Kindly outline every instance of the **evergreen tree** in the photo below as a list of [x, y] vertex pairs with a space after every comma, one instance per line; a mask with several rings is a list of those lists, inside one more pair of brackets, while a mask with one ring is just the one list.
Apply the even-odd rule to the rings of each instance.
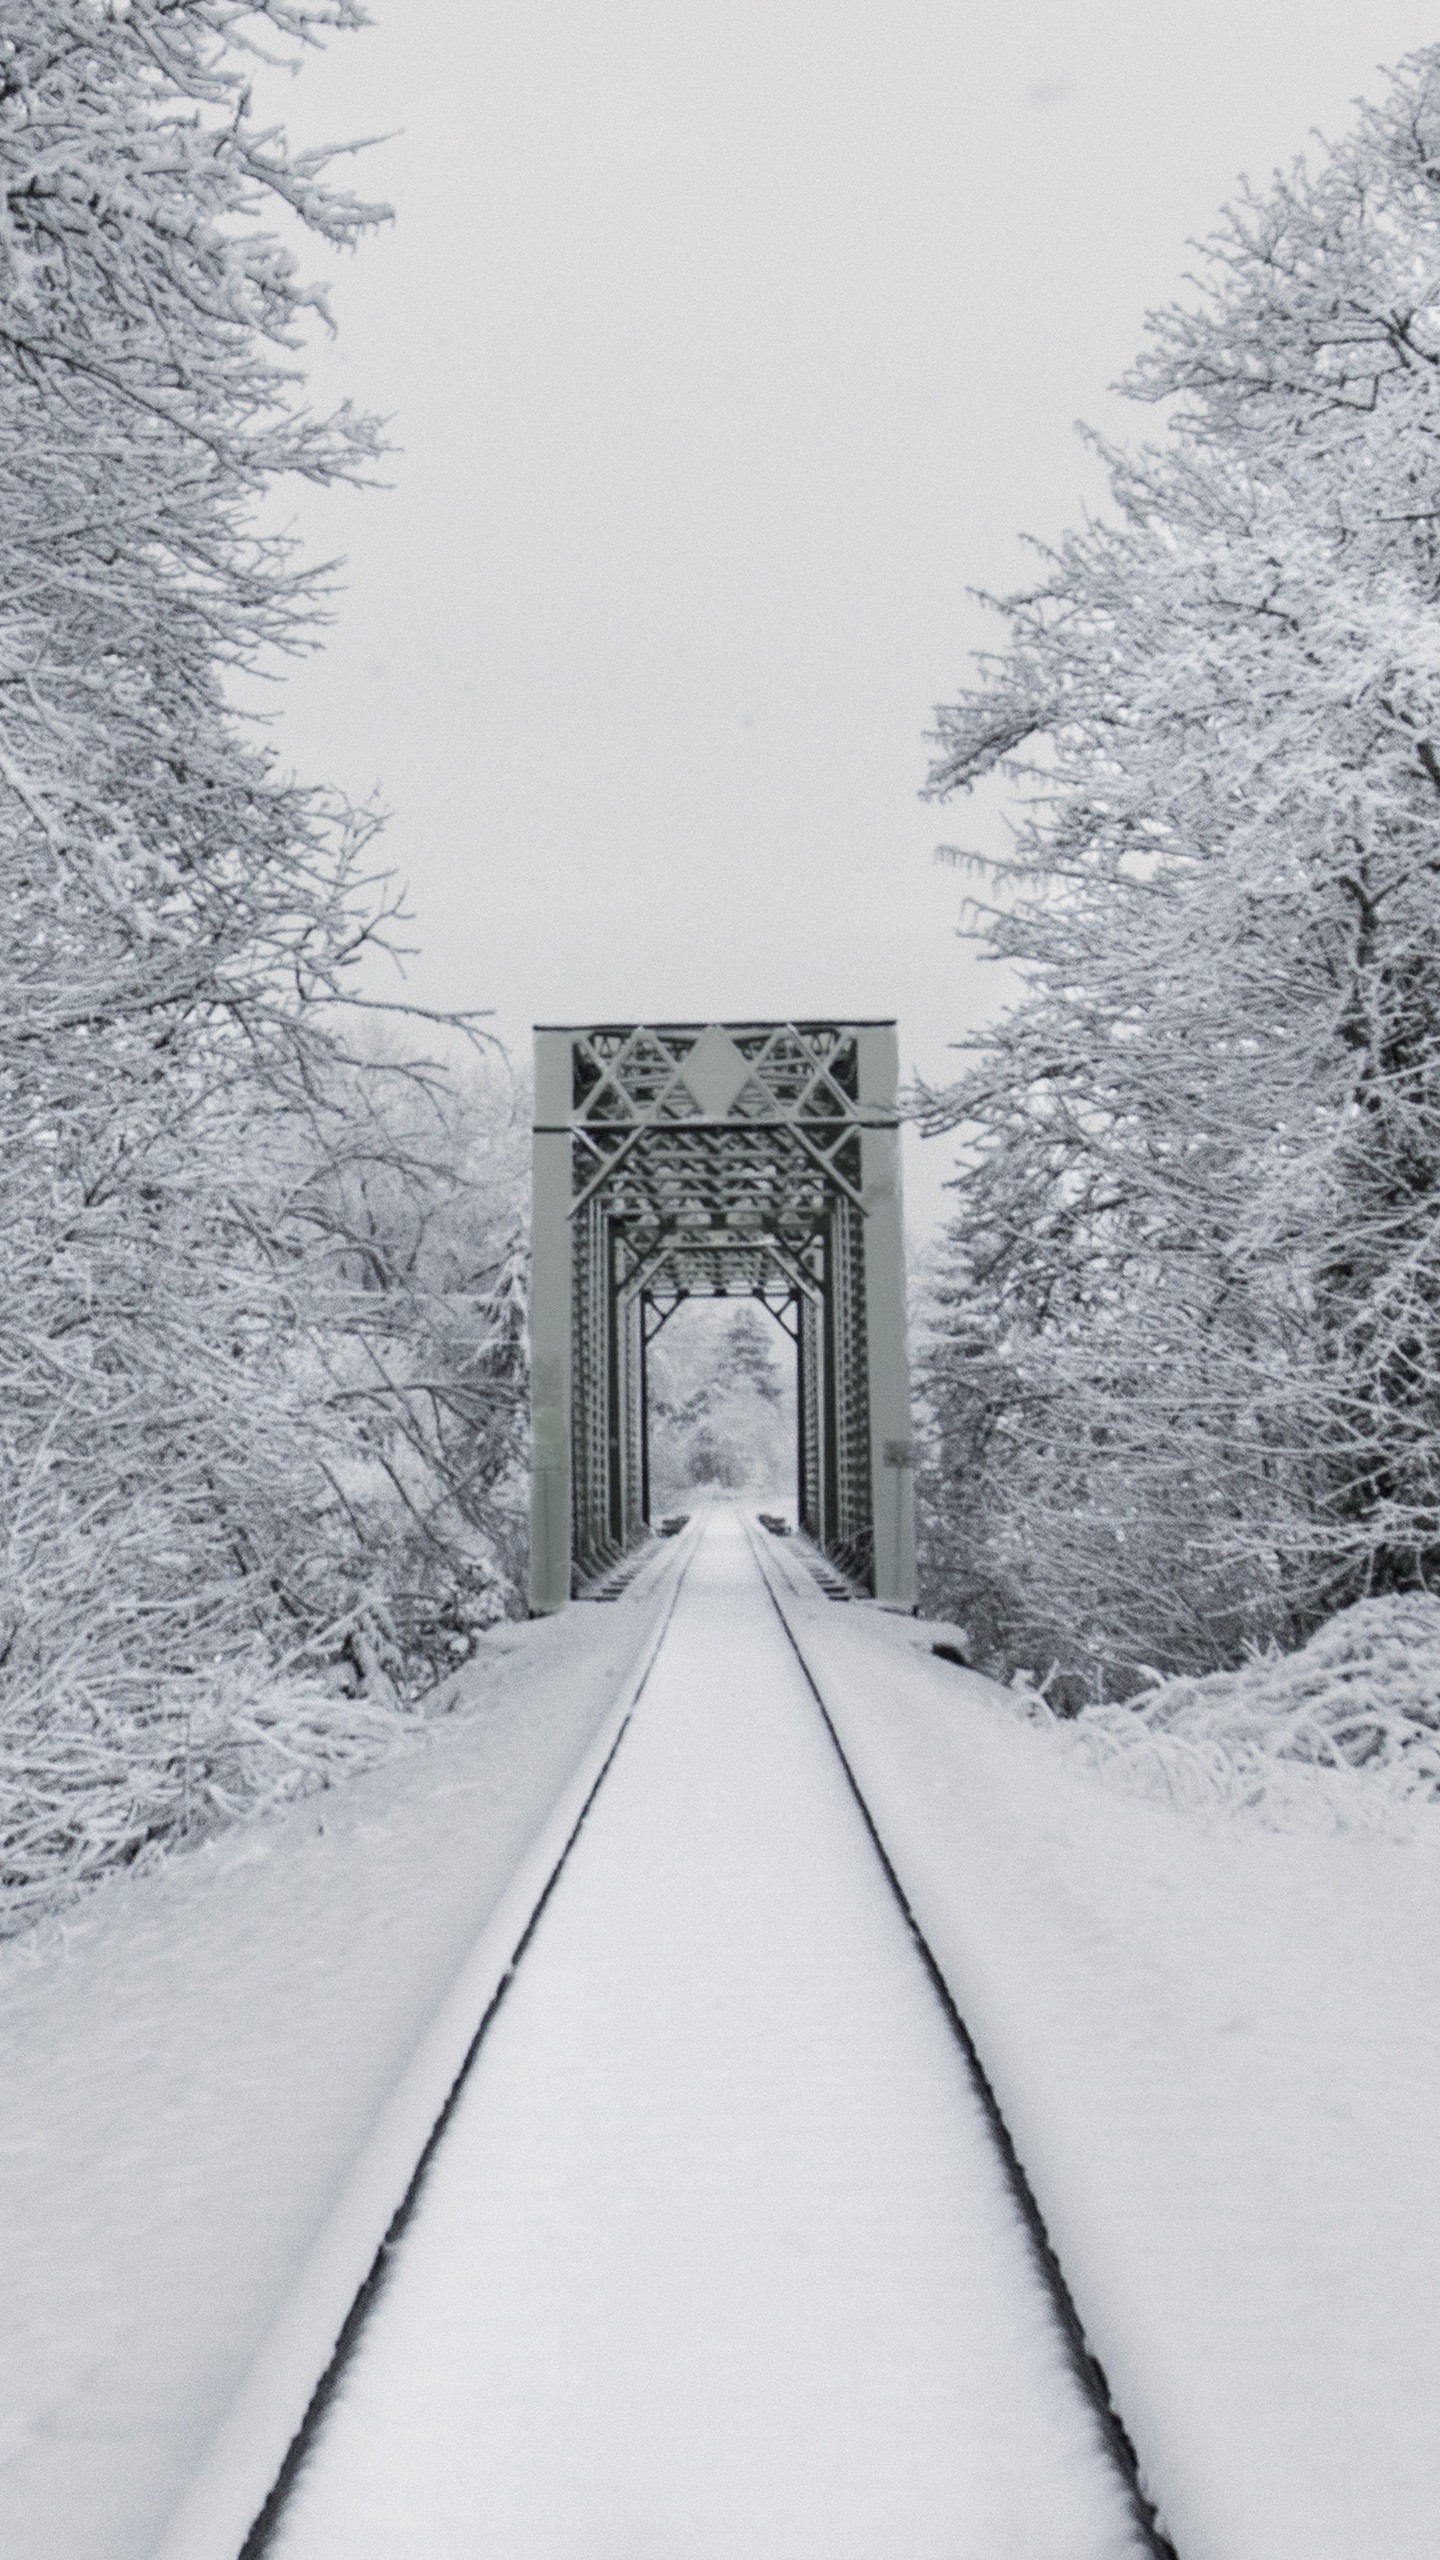
[[706, 1302], [673, 1320], [656, 1338], [648, 1364], [654, 1481], [678, 1494], [688, 1487], [708, 1484], [769, 1492], [789, 1483], [794, 1474], [793, 1417], [787, 1405], [782, 1340], [774, 1321], [751, 1303]]

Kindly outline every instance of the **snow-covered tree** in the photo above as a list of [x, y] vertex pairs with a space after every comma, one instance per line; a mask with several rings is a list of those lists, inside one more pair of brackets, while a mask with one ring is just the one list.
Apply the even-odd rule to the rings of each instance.
[[653, 1477], [662, 1498], [681, 1497], [688, 1488], [707, 1485], [772, 1493], [789, 1486], [795, 1471], [793, 1396], [788, 1390], [792, 1357], [773, 1318], [748, 1302], [701, 1301], [673, 1316], [656, 1338], [648, 1358]]
[[[384, 213], [334, 184], [331, 154], [297, 151], [252, 112], [254, 66], [363, 24], [356, 0], [0, 0], [0, 1231], [7, 1275], [0, 1297], [0, 1705], [9, 1753], [0, 1868], [21, 1880], [133, 1850], [174, 1823], [195, 1702], [229, 1665], [420, 1686], [511, 1593], [516, 1439], [523, 1366], [515, 1195], [491, 1176], [509, 1158], [508, 1105], [358, 1036], [356, 961], [388, 934], [395, 894], [373, 865], [374, 815], [284, 774], [241, 704], [319, 634], [331, 581], [267, 527], [266, 498], [284, 482], [364, 479], [382, 446], [373, 420], [311, 412], [302, 378], [306, 329], [326, 322], [324, 293], [301, 274], [296, 246], [351, 247]], [[113, 1806], [139, 1769], [131, 1814], [95, 1827], [89, 1769]]]
[[1238, 206], [1204, 251], [1198, 300], [1154, 319], [1130, 392], [1170, 404], [1164, 445], [1108, 458], [1117, 515], [1062, 542], [1029, 594], [1009, 600], [1010, 643], [940, 723], [932, 788], [942, 796], [1001, 766], [1023, 794], [1014, 851], [979, 919], [991, 947], [1019, 968], [1025, 990], [930, 1117], [963, 1133], [959, 1206], [933, 1306], [932, 1569], [1010, 1655], [1057, 1658], [1075, 1682], [1130, 1681], [1141, 1663], [1200, 1668], [1234, 1659], [1248, 1638], [1301, 1637], [1331, 1608], [1366, 1593], [1429, 1585], [1440, 1567], [1440, 269], [1440, 47], [1415, 56], [1347, 140]]

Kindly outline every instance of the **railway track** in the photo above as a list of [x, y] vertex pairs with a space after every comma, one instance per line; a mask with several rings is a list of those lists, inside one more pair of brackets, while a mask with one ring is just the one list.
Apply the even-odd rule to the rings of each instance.
[[788, 1557], [722, 1513], [678, 1541], [663, 1624], [495, 1988], [313, 2397], [245, 2539], [192, 2560], [481, 2560], [607, 2560], [623, 2552], [701, 2560], [1002, 2560], [1174, 2560], [983, 2066], [851, 1771], [807, 1655]]
[[1156, 2560], [1179, 2560], [1141, 2476], [1135, 2446], [1116, 2403], [1103, 2367], [1087, 2337], [1077, 2305], [1039, 2205], [976, 2044], [915, 1915], [838, 1734], [800, 1636], [793, 1612], [784, 1605], [784, 1581], [747, 1524], [752, 1550], [773, 1605], [821, 1717], [889, 1887], [948, 2026], [962, 2054], [1033, 2253], [1035, 2269], [1065, 2343], [1076, 2382], [1091, 2407], [1111, 2461], [1124, 2487], [1144, 2549]]

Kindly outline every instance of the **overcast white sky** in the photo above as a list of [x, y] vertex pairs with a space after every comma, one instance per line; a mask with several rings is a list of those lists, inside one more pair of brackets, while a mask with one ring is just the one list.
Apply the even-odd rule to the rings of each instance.
[[[1207, 230], [1242, 170], [1262, 181], [1409, 49], [1440, 36], [1440, 10], [1412, 0], [744, 0], [373, 0], [377, 26], [311, 65], [282, 101], [292, 128], [312, 138], [400, 130], [360, 166], [399, 219], [337, 277], [338, 348], [316, 363], [317, 384], [390, 414], [401, 447], [389, 493], [311, 502], [300, 520], [316, 544], [348, 554], [347, 593], [325, 655], [289, 680], [279, 736], [287, 761], [390, 804], [389, 857], [411, 884], [414, 996], [444, 1006], [491, 1006], [513, 1047], [540, 1021], [898, 1013], [904, 1062], [933, 1075], [996, 992], [953, 935], [963, 889], [932, 857], [937, 840], [993, 841], [998, 813], [921, 804], [929, 707], [959, 690], [987, 622], [966, 591], [1023, 579], [1022, 531], [1051, 536], [1102, 494], [1073, 422], [1141, 435], [1154, 425], [1107, 392], [1135, 350], [1144, 311], [1180, 288], [1188, 236]], [[910, 1150], [914, 1224], [941, 1207], [942, 1152]]]

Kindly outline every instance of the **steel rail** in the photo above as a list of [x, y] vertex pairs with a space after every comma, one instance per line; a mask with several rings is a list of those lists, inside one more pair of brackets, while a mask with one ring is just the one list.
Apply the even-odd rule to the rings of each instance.
[[760, 1575], [806, 1685], [815, 1702], [879, 1862], [951, 2032], [962, 2053], [1013, 2200], [1022, 2220], [1039, 2276], [1057, 2320], [1073, 2374], [1095, 2418], [1106, 2454], [1121, 2479], [1134, 2521], [1150, 2560], [1180, 2560], [1144, 2485], [1134, 2443], [1116, 2404], [1103, 2366], [1091, 2344], [1043, 2214], [973, 2036], [964, 2019], [888, 1853], [818, 1683], [781, 1598], [774, 1569], [753, 1523], [741, 1514]]
[[[749, 1519], [743, 1522], [761, 1580], [825, 1728], [894, 1899], [971, 2078], [1005, 2178], [1030, 2244], [1037, 2274], [1054, 2312], [1072, 2371], [1097, 2424], [1102, 2445], [1120, 2481], [1148, 2560], [1179, 2560], [1140, 2477], [1136, 2450], [1114, 2401], [1103, 2367], [1086, 2337], [1079, 2311], [972, 2034], [962, 2017], [891, 1860], [783, 1602], [773, 1564]], [[663, 1649], [696, 1545], [684, 1557], [624, 1716], [478, 2024], [385, 2233], [340, 2329], [333, 2353], [310, 2398], [267, 2495], [236, 2554], [236, 2560], [265, 2560], [312, 2447], [381, 2296], [399, 2245], [422, 2197], [431, 2167], [491, 2028], [615, 1760]]]
[[309, 2452], [356, 2351], [365, 2326], [379, 2303], [396, 2251], [420, 2201], [426, 2180], [474, 2066], [619, 1751], [660, 1655], [699, 1539], [695, 1540], [678, 1566], [664, 1612], [619, 1727], [513, 1950], [505, 1970], [480, 2019], [394, 2213], [339, 2332], [332, 2356], [314, 2389], [266, 2497], [236, 2555], [236, 2560], [259, 2560], [270, 2549]]

